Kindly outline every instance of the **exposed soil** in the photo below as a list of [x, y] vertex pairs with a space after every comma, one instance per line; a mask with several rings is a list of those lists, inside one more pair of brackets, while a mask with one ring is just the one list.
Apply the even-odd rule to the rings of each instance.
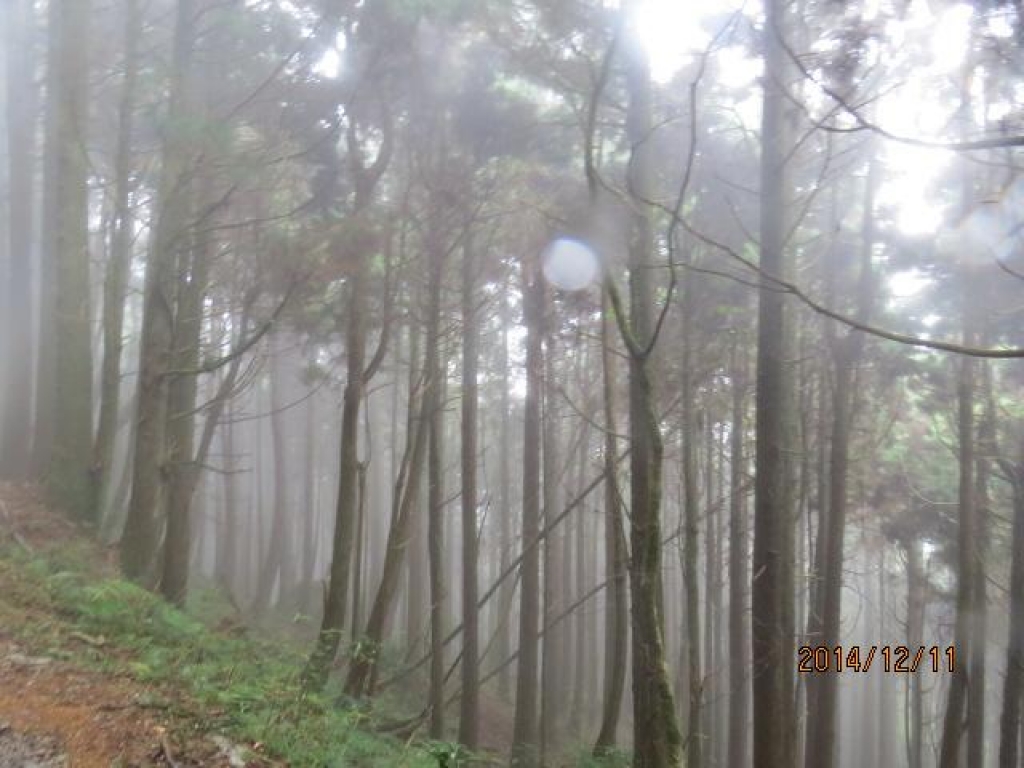
[[60, 768], [67, 765], [67, 759], [56, 740], [20, 733], [7, 724], [0, 721], [0, 768]]
[[[15, 743], [50, 744], [50, 755], [67, 752], [68, 762], [41, 762], [40, 765], [67, 765], [76, 768], [106, 768], [118, 760], [124, 765], [159, 765], [153, 759], [164, 733], [160, 725], [140, 707], [139, 693], [126, 683], [92, 675], [73, 669], [69, 665], [43, 657], [28, 656], [11, 644], [0, 646], [0, 718], [16, 736]], [[4, 765], [3, 753], [0, 749], [0, 765]]]
[[[0, 568], [0, 768], [128, 768], [146, 766], [163, 766], [173, 768], [266, 766], [267, 761], [246, 761], [227, 739], [203, 731], [194, 718], [181, 711], [173, 691], [153, 691], [131, 678], [82, 668], [73, 663], [75, 646], [102, 645], [102, 640], [58, 629], [58, 623], [45, 606], [25, 604], [17, 600], [18, 585]], [[29, 551], [83, 541], [82, 532], [73, 524], [47, 510], [32, 487], [0, 484], [0, 535]], [[57, 658], [26, 648], [16, 640], [16, 630], [26, 626], [49, 627], [60, 636], [65, 652]], [[96, 557], [112, 569], [112, 554], [97, 547]]]

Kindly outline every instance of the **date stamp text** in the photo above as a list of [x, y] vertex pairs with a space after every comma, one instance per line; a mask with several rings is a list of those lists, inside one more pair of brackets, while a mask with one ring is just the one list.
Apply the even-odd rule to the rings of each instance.
[[887, 673], [905, 673], [910, 674], [929, 670], [935, 673], [956, 671], [956, 647], [922, 646], [913, 647], [902, 645], [863, 646], [859, 645], [841, 646], [819, 646], [803, 645], [798, 648], [797, 672], [805, 674], [852, 672], [867, 673], [873, 666]]

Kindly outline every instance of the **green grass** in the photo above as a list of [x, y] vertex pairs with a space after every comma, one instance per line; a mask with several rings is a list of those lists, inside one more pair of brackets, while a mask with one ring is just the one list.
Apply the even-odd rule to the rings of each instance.
[[615, 749], [606, 752], [599, 757], [595, 757], [589, 749], [587, 749], [579, 752], [576, 763], [578, 768], [628, 768], [631, 764], [631, 755], [626, 751]]
[[400, 766], [432, 768], [438, 765], [438, 753], [450, 748], [450, 744], [408, 744], [372, 732], [371, 715], [358, 709], [340, 707], [332, 693], [314, 696], [302, 694], [297, 679], [305, 658], [298, 647], [210, 630], [196, 615], [211, 619], [224, 612], [215, 594], [199, 593], [188, 614], [176, 609], [149, 592], [120, 579], [100, 577], [88, 564], [88, 551], [71, 548], [34, 558], [10, 548], [0, 551], [0, 622], [12, 627], [32, 649], [110, 673], [125, 674], [152, 688], [155, 702], [200, 727], [242, 743], [260, 743], [265, 754], [286, 760], [291, 766], [355, 767]]
[[[310, 647], [308, 638], [296, 639], [295, 617], [278, 617], [272, 642], [241, 628], [234, 608], [212, 584], [194, 583], [187, 611], [180, 611], [148, 591], [111, 575], [111, 569], [101, 567], [97, 547], [86, 540], [74, 539], [32, 556], [13, 546], [0, 543], [0, 626], [13, 631], [30, 652], [68, 660], [78, 665], [113, 675], [128, 675], [150, 691], [140, 703], [164, 711], [201, 733], [219, 734], [238, 744], [261, 744], [260, 753], [295, 767], [338, 768], [433, 768], [505, 764], [500, 757], [474, 759], [457, 744], [441, 741], [404, 742], [374, 731], [374, 721], [397, 722], [415, 713], [427, 692], [417, 677], [378, 696], [370, 712], [365, 703], [349, 701], [331, 686], [323, 695], [303, 694], [297, 681]], [[628, 768], [629, 753], [616, 751], [597, 759], [584, 747], [566, 750], [565, 761], [581, 768]], [[401, 651], [388, 645], [382, 651], [382, 680], [403, 663]]]

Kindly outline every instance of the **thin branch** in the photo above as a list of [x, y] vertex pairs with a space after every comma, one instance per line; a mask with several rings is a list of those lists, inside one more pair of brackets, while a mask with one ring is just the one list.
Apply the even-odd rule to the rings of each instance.
[[164, 376], [200, 375], [215, 371], [229, 364], [236, 358], [245, 354], [257, 344], [275, 324], [294, 292], [297, 282], [293, 281], [289, 286], [282, 300], [275, 309], [271, 316], [248, 338], [238, 344], [235, 349], [222, 357], [207, 361], [198, 367], [190, 369], [174, 369], [163, 372]]
[[963, 141], [947, 142], [921, 139], [895, 134], [863, 117], [859, 110], [836, 91], [816, 78], [807, 68], [790, 46], [779, 28], [773, 25], [773, 32], [783, 50], [803, 76], [839, 105], [856, 123], [856, 130], [867, 130], [875, 133], [888, 140], [916, 147], [962, 152], [1024, 146], [1024, 135], [1019, 135]]
[[[574, 510], [605, 480], [605, 474], [603, 470], [568, 504], [549, 522], [544, 527], [537, 535], [493, 582], [491, 586], [478, 601], [477, 608], [483, 608], [486, 604], [497, 592], [502, 583], [511, 575], [518, 572], [520, 566], [527, 553], [535, 548]], [[429, 660], [431, 655], [427, 654], [410, 666], [394, 675], [379, 685], [377, 690], [381, 691], [415, 671]], [[463, 628], [460, 623], [444, 640], [442, 645], [446, 647], [462, 633]], [[629, 456], [630, 451], [628, 448], [616, 457], [615, 461], [617, 465]]]
[[[888, 330], [863, 322], [834, 310], [811, 297], [796, 284], [770, 274], [726, 244], [714, 239], [692, 226], [683, 216], [679, 216], [679, 223], [686, 231], [705, 244], [722, 251], [737, 261], [782, 292], [790, 294], [817, 313], [851, 327], [874, 336], [906, 345], [926, 348], [979, 358], [998, 359], [1015, 359], [1024, 358], [1024, 348], [978, 348], [941, 340], [934, 340]], [[644, 201], [674, 216], [674, 212], [658, 201]]]

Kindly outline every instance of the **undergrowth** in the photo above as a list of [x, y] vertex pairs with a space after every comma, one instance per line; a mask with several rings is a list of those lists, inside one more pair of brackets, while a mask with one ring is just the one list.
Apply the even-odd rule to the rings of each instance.
[[[435, 768], [444, 745], [405, 743], [370, 731], [370, 715], [358, 709], [340, 707], [334, 694], [306, 695], [299, 688], [298, 675], [304, 660], [298, 649], [232, 632], [214, 631], [189, 613], [179, 611], [151, 593], [123, 580], [99, 576], [84, 563], [85, 553], [68, 549], [43, 556], [30, 556], [16, 549], [0, 549], [0, 621], [37, 651], [117, 674], [127, 674], [150, 687], [153, 699], [146, 705], [167, 709], [205, 731], [216, 731], [242, 743], [259, 744], [264, 754], [286, 760], [290, 766], [331, 766]], [[206, 618], [216, 613], [215, 599], [203, 595], [195, 608]]]

